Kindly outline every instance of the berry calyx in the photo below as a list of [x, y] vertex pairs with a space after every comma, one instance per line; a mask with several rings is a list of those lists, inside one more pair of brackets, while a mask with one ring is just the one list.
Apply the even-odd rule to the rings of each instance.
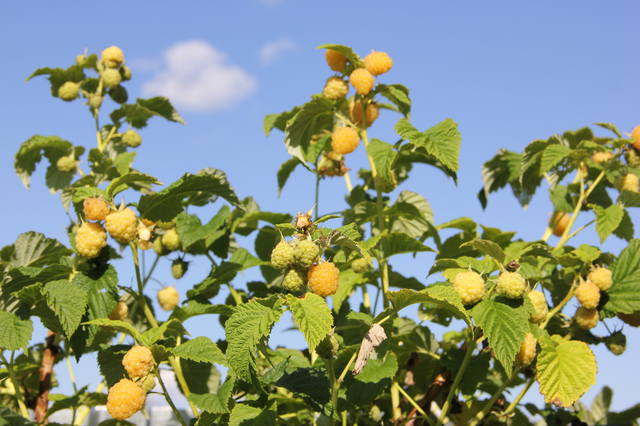
[[481, 300], [486, 291], [485, 282], [481, 275], [473, 271], [465, 271], [457, 274], [453, 280], [453, 287], [460, 297], [463, 304], [468, 305], [474, 304]]
[[169, 286], [164, 288], [157, 293], [157, 299], [162, 309], [166, 311], [171, 311], [178, 305], [179, 301], [179, 294], [177, 290], [173, 287]]
[[597, 307], [600, 300], [600, 290], [593, 282], [586, 280], [588, 281], [582, 281], [578, 286], [575, 292], [576, 297], [582, 306], [588, 309], [593, 309]]
[[114, 419], [121, 420], [127, 419], [138, 411], [142, 409], [145, 403], [146, 395], [143, 389], [133, 381], [128, 379], [122, 379], [110, 388], [107, 399], [106, 408], [109, 413]]
[[311, 266], [317, 259], [320, 253], [320, 249], [313, 241], [309, 240], [303, 240], [296, 243], [294, 247], [294, 261], [295, 265], [301, 268], [307, 268]]
[[274, 268], [279, 269], [287, 269], [293, 264], [294, 260], [294, 249], [286, 240], [281, 240], [271, 252], [271, 263]]
[[528, 366], [532, 362], [536, 355], [536, 351], [537, 341], [532, 333], [527, 333], [520, 347], [519, 351], [516, 356], [516, 362], [521, 366]]
[[129, 208], [125, 208], [108, 214], [105, 219], [105, 226], [110, 235], [117, 241], [123, 244], [125, 244], [133, 240], [137, 234], [137, 218], [134, 211]]
[[132, 129], [128, 129], [122, 136], [122, 140], [127, 146], [132, 147], [137, 147], [141, 144], [142, 140], [142, 138], [139, 133]]
[[173, 260], [171, 268], [171, 270], [173, 278], [178, 279], [182, 278], [188, 269], [189, 263], [185, 261], [185, 260], [181, 258], [176, 258], [178, 259]]
[[127, 318], [128, 314], [128, 307], [124, 301], [118, 301], [118, 302], [112, 311], [109, 315], [109, 319], [114, 320], [123, 320]]
[[370, 268], [371, 265], [367, 261], [367, 260], [363, 258], [359, 258], [352, 261], [351, 266], [353, 271], [357, 273], [363, 273], [367, 272]]
[[526, 281], [518, 272], [504, 272], [499, 275], [496, 281], [497, 282], [496, 289], [499, 294], [508, 298], [517, 299], [522, 297], [526, 289]]
[[326, 82], [322, 92], [324, 97], [333, 100], [337, 100], [343, 98], [348, 92], [348, 84], [342, 79], [338, 77], [330, 77]]
[[151, 350], [145, 346], [135, 345], [130, 348], [122, 359], [122, 364], [130, 378], [134, 379], [138, 378], [142, 378], [148, 375], [151, 371], [155, 364], [155, 363]]
[[120, 73], [117, 69], [109, 68], [101, 72], [101, 77], [105, 87], [109, 88], [113, 88], [117, 86], [121, 83], [122, 79]]
[[[372, 125], [375, 120], [379, 117], [379, 108], [376, 104], [372, 102], [367, 104], [365, 109], [361, 101], [352, 101], [349, 105], [349, 115], [352, 122], [361, 128], [366, 128]], [[363, 119], [364, 115], [366, 118], [366, 123]]]
[[599, 320], [599, 315], [597, 309], [590, 309], [580, 306], [576, 311], [574, 318], [575, 323], [581, 328], [587, 330], [594, 328], [597, 324]]
[[592, 269], [588, 275], [588, 281], [590, 281], [598, 287], [602, 291], [607, 291], [611, 287], [612, 283], [612, 273], [609, 269], [602, 267], [597, 267]]
[[358, 132], [354, 129], [350, 127], [339, 127], [334, 130], [331, 139], [331, 145], [334, 152], [341, 155], [350, 153], [354, 151], [357, 147], [359, 143], [359, 137]]
[[62, 84], [58, 90], [58, 97], [65, 101], [71, 101], [77, 98], [79, 94], [80, 84], [75, 82], [68, 81]]
[[101, 56], [101, 61], [103, 65], [109, 68], [116, 68], [124, 63], [124, 53], [119, 47], [115, 46], [110, 46], [102, 51]]
[[311, 292], [320, 296], [325, 297], [334, 294], [337, 290], [339, 282], [339, 269], [331, 262], [323, 262], [310, 267], [308, 271], [307, 278], [308, 286]]
[[180, 238], [176, 228], [172, 228], [167, 230], [163, 235], [161, 241], [164, 248], [169, 251], [174, 251], [180, 249]]
[[335, 50], [327, 49], [325, 52], [325, 59], [329, 67], [334, 71], [343, 72], [346, 66], [347, 58], [341, 53]]
[[282, 285], [284, 289], [292, 293], [300, 293], [304, 290], [306, 283], [306, 278], [305, 273], [295, 268], [287, 271], [283, 279]]
[[315, 350], [318, 355], [319, 356], [324, 359], [331, 359], [335, 358], [339, 348], [339, 343], [336, 338], [332, 331], [322, 340], [318, 344]]
[[556, 211], [553, 215], [550, 221], [549, 225], [551, 228], [554, 235], [560, 237], [563, 235], [570, 221], [570, 215], [564, 212]]
[[98, 255], [101, 249], [106, 246], [106, 231], [99, 223], [84, 222], [79, 228], [76, 233], [75, 240], [75, 246], [78, 253], [83, 257], [92, 258]]
[[385, 52], [377, 51], [373, 51], [364, 58], [364, 63], [365, 67], [371, 74], [375, 76], [388, 72], [392, 68], [393, 62], [389, 55]]
[[375, 82], [375, 78], [370, 72], [363, 68], [358, 68], [353, 71], [350, 76], [350, 82], [358, 94], [362, 95], [366, 95], [371, 91], [373, 87]]
[[625, 352], [626, 348], [626, 342], [627, 340], [625, 335], [621, 332], [617, 331], [605, 338], [604, 342], [608, 350], [612, 353], [617, 356], [621, 355]]
[[640, 192], [640, 179], [636, 174], [629, 173], [620, 177], [617, 181], [617, 186], [620, 191], [624, 190], [632, 192]]
[[541, 291], [535, 290], [531, 290], [528, 294], [529, 299], [533, 307], [533, 310], [530, 317], [531, 322], [538, 324], [543, 322], [546, 318], [549, 311], [545, 296]]
[[75, 157], [72, 153], [71, 155], [61, 157], [57, 160], [56, 165], [57, 169], [61, 172], [67, 173], [75, 171], [77, 167], [77, 162]]
[[86, 220], [93, 220], [97, 221], [104, 220], [109, 212], [109, 207], [107, 203], [104, 199], [96, 197], [90, 197], [83, 200], [83, 212]]
[[634, 128], [631, 133], [631, 138], [632, 144], [635, 149], [640, 151], [640, 125], [639, 125], [635, 127]]

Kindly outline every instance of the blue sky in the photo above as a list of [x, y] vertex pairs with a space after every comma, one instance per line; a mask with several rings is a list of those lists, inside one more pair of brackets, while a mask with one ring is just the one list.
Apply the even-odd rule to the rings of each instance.
[[[233, 2], [192, 1], [177, 7], [175, 2], [19, 3], [4, 4], [0, 19], [3, 65], [0, 71], [0, 116], [4, 149], [0, 159], [0, 180], [5, 197], [0, 245], [10, 244], [21, 230], [36, 230], [61, 239], [67, 219], [57, 197], [48, 194], [41, 171], [34, 175], [32, 189], [26, 192], [13, 171], [13, 156], [20, 143], [33, 134], [58, 135], [77, 144], [95, 144], [92, 119], [80, 102], [68, 104], [49, 96], [46, 79], [23, 82], [39, 66], [68, 66], [85, 48], [94, 53], [112, 44], [122, 47], [135, 76], [127, 87], [132, 97], [159, 92], [170, 94], [188, 124], [184, 126], [155, 120], [142, 133], [144, 139], [134, 166], [169, 183], [185, 172], [212, 166], [224, 170], [240, 196], [253, 195], [264, 210], [295, 213], [313, 205], [312, 175], [298, 170], [280, 198], [277, 194], [275, 171], [287, 157], [278, 133], [267, 139], [262, 132], [263, 115], [288, 109], [319, 91], [330, 73], [317, 46], [324, 43], [347, 44], [363, 55], [373, 49], [387, 51], [395, 59], [392, 71], [379, 79], [386, 83], [403, 83], [411, 89], [413, 123], [422, 130], [449, 116], [458, 122], [463, 137], [459, 185], [455, 186], [438, 172], [419, 167], [404, 188], [420, 192], [433, 205], [437, 224], [459, 216], [471, 216], [483, 224], [516, 231], [525, 240], [540, 237], [551, 209], [545, 191], [540, 192], [527, 210], [522, 210], [507, 190], [493, 195], [485, 212], [474, 197], [480, 186], [480, 166], [501, 147], [519, 151], [530, 141], [599, 121], [614, 122], [625, 132], [638, 123], [640, 93], [637, 24], [640, 14], [640, 4], [634, 1], [442, 2], [308, 2], [288, 0], [237, 1]], [[600, 365], [596, 390], [606, 383], [616, 389], [614, 407], [621, 408], [636, 402], [627, 371], [636, 367], [638, 331], [629, 329], [630, 345], [626, 355], [616, 358], [601, 347], [595, 350]], [[346, 187], [340, 178], [322, 182], [320, 211], [341, 210]], [[418, 256], [417, 261], [399, 257], [397, 265], [404, 273], [424, 277], [430, 266], [428, 256]], [[372, 128], [372, 136], [392, 142], [395, 117], [386, 113]], [[84, 383], [97, 383], [95, 364], [90, 357], [77, 367]], [[209, 326], [218, 321], [211, 318], [188, 324], [193, 333], [218, 338]], [[196, 264], [177, 288], [185, 289], [205, 274], [205, 265]], [[298, 333], [282, 331], [286, 325], [279, 327], [275, 341], [304, 345]], [[367, 165], [361, 148], [349, 159], [352, 170]], [[604, 247], [617, 253], [623, 245], [613, 236]], [[169, 283], [169, 263], [161, 265], [159, 279]], [[121, 281], [129, 283], [131, 270], [122, 264]], [[60, 383], [68, 390], [67, 372], [60, 368]], [[591, 233], [580, 242], [596, 242]], [[541, 400], [533, 390], [531, 400]]]

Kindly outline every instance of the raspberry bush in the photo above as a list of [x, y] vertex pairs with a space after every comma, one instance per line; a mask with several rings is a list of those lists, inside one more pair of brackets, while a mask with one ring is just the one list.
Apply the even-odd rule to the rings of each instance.
[[[187, 173], [162, 188], [158, 179], [134, 167], [135, 154], [152, 119], [183, 122], [167, 98], [129, 100], [126, 84], [133, 77], [121, 48], [112, 45], [99, 54], [80, 54], [68, 68], [39, 68], [29, 78], [48, 77], [53, 95], [65, 103], [83, 102], [96, 124], [95, 146], [76, 145], [60, 136], [35, 135], [19, 145], [14, 168], [25, 186], [43, 158], [48, 162], [46, 183], [69, 213], [68, 241], [58, 241], [28, 230], [0, 251], [0, 346], [3, 366], [0, 417], [22, 418], [19, 424], [44, 424], [56, 410], [71, 408], [75, 425], [83, 424], [91, 407], [104, 405], [113, 419], [123, 420], [143, 409], [148, 392], [161, 393], [181, 424], [364, 424], [528, 424], [533, 416], [542, 416], [548, 425], [591, 420], [595, 414], [578, 401], [595, 383], [597, 364], [592, 348], [599, 345], [622, 357], [627, 344], [626, 328], [640, 326], [640, 240], [634, 238], [633, 209], [640, 207], [638, 188], [640, 126], [628, 135], [607, 122], [532, 141], [520, 152], [501, 150], [484, 164], [478, 200], [485, 208], [493, 192], [509, 187], [524, 208], [546, 184], [552, 208], [541, 239], [529, 242], [511, 231], [481, 225], [465, 215], [444, 223], [436, 222], [427, 198], [434, 187], [422, 185], [425, 195], [410, 189], [413, 167], [431, 166], [456, 182], [462, 137], [454, 120], [446, 118], [425, 128], [410, 121], [412, 104], [408, 87], [392, 82], [394, 71], [404, 66], [387, 53], [375, 51], [362, 58], [346, 45], [324, 45], [326, 77], [308, 86], [325, 89], [302, 104], [264, 118], [265, 133], [280, 132], [290, 158], [277, 170], [278, 192], [283, 190], [296, 167], [304, 168], [315, 177], [315, 203], [308, 213], [263, 211], [251, 196], [239, 197], [222, 170], [209, 168]], [[69, 395], [55, 394], [55, 363], [95, 354], [102, 381]], [[273, 346], [268, 338], [286, 311], [306, 342], [305, 350]], [[322, 215], [317, 196], [324, 179], [344, 179], [344, 210]], [[394, 256], [420, 253], [432, 256], [418, 277], [406, 276]], [[160, 371], [174, 375], [192, 420], [180, 417]], [[189, 321], [211, 321], [213, 315], [224, 328], [224, 335], [193, 336]], [[395, 138], [388, 142], [372, 137], [387, 119], [394, 119]], [[521, 402], [534, 383], [546, 400], [543, 408]], [[613, 235], [628, 244], [620, 253], [604, 252], [600, 244]], [[167, 268], [178, 283], [158, 283], [153, 274], [158, 266]], [[115, 259], [131, 263], [135, 276], [132, 283], [117, 270]], [[31, 338], [36, 318], [49, 330], [44, 343]], [[619, 424], [632, 424], [635, 411], [605, 414]], [[356, 155], [365, 157], [369, 167], [355, 173], [347, 166]], [[240, 285], [242, 272], [254, 267], [260, 278]], [[191, 263], [208, 265], [205, 277], [187, 268]], [[577, 234], [590, 243], [575, 244]], [[433, 324], [448, 328], [442, 334]]]

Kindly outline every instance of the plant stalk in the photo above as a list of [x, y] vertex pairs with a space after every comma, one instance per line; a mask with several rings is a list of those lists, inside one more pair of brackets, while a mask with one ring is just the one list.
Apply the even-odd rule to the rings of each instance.
[[471, 330], [468, 330], [469, 335], [467, 336], [466, 343], [466, 352], [459, 369], [455, 376], [454, 381], [443, 405], [440, 415], [438, 419], [437, 426], [441, 426], [446, 418], [450, 409], [453, 397], [457, 392], [465, 372], [470, 362], [472, 354], [475, 349], [475, 340], [471, 334]]
[[160, 383], [165, 399], [171, 408], [177, 421], [183, 426], [187, 426], [182, 416], [175, 405], [170, 396], [161, 375], [161, 372], [158, 372], [158, 382]]
[[[20, 413], [25, 419], [29, 419], [29, 415], [20, 386], [19, 382], [18, 382], [13, 369], [13, 362], [7, 361], [4, 355], [4, 351], [0, 351], [0, 358], [5, 365], [11, 382], [13, 386], [18, 405], [19, 407]], [[12, 353], [11, 360], [13, 361], [13, 351]]]

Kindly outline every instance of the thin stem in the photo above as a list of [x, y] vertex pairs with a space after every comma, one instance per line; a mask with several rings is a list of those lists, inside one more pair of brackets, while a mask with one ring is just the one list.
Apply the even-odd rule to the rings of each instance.
[[510, 413], [514, 410], [533, 384], [535, 380], [535, 376], [531, 377], [518, 395], [511, 403], [507, 408], [507, 409], [501, 414], [506, 415]]
[[346, 375], [348, 370], [349, 370], [351, 365], [354, 361], [356, 358], [358, 351], [355, 351], [341, 373], [337, 380], [338, 384], [342, 383]]
[[396, 382], [393, 387], [398, 390], [397, 391], [403, 395], [403, 396], [416, 410], [417, 411], [426, 419], [429, 424], [433, 424], [432, 420], [428, 417], [428, 415], [416, 401], [398, 384]]
[[353, 189], [353, 186], [351, 181], [350, 176], [348, 172], [345, 172], [344, 177], [345, 182], [348, 192], [351, 193]]
[[160, 256], [156, 255], [156, 256], [148, 272], [142, 282], [143, 288], [145, 287], [147, 283], [150, 279], [156, 267], [159, 262]]
[[320, 181], [320, 176], [317, 172], [316, 174], [315, 191], [315, 202], [314, 206], [315, 214], [316, 221], [319, 217], [319, 201]]
[[179, 421], [182, 426], [187, 426], [182, 416], [173, 402], [163, 381], [161, 373], [160, 372], [157, 376], [160, 384], [162, 388], [165, 399], [171, 408], [177, 421]]
[[361, 287], [363, 302], [363, 306], [370, 314], [371, 312], [371, 303], [368, 291], [365, 284]]
[[466, 352], [460, 367], [457, 372], [450, 390], [444, 403], [436, 426], [442, 425], [449, 411], [453, 397], [457, 392], [459, 385], [470, 362], [472, 354], [475, 349], [475, 339], [473, 338], [472, 331], [468, 330], [468, 334], [466, 341]]
[[334, 417], [338, 410], [338, 394], [339, 384], [336, 379], [334, 368], [334, 363], [333, 358], [328, 358], [330, 359], [325, 360], [326, 366], [328, 372], [331, 388], [331, 397], [332, 409], [331, 424], [334, 425], [335, 423]]
[[572, 298], [577, 287], [574, 282], [571, 287], [561, 302], [558, 303], [553, 309], [549, 311], [545, 320], [541, 325], [542, 330], [546, 327], [553, 316], [554, 316], [563, 309], [563, 308]]
[[[68, 372], [74, 393], [77, 393], [77, 385], [75, 376], [72, 364], [70, 358], [67, 354], [67, 356], [65, 356], [65, 360]], [[73, 424], [77, 415], [78, 407], [75, 405], [73, 406], [71, 423]]]
[[469, 426], [474, 426], [480, 423], [484, 418], [491, 410], [497, 400], [507, 387], [511, 381], [506, 379], [504, 382], [497, 390], [478, 413], [474, 417], [469, 424]]
[[[24, 418], [29, 419], [29, 415], [22, 393], [21, 389], [14, 372], [12, 364], [14, 364], [7, 361], [4, 355], [4, 351], [0, 351], [0, 359], [5, 365], [11, 382], [14, 388], [14, 390], [17, 401], [19, 407], [20, 413]], [[12, 360], [13, 362], [13, 351], [12, 353]]]

